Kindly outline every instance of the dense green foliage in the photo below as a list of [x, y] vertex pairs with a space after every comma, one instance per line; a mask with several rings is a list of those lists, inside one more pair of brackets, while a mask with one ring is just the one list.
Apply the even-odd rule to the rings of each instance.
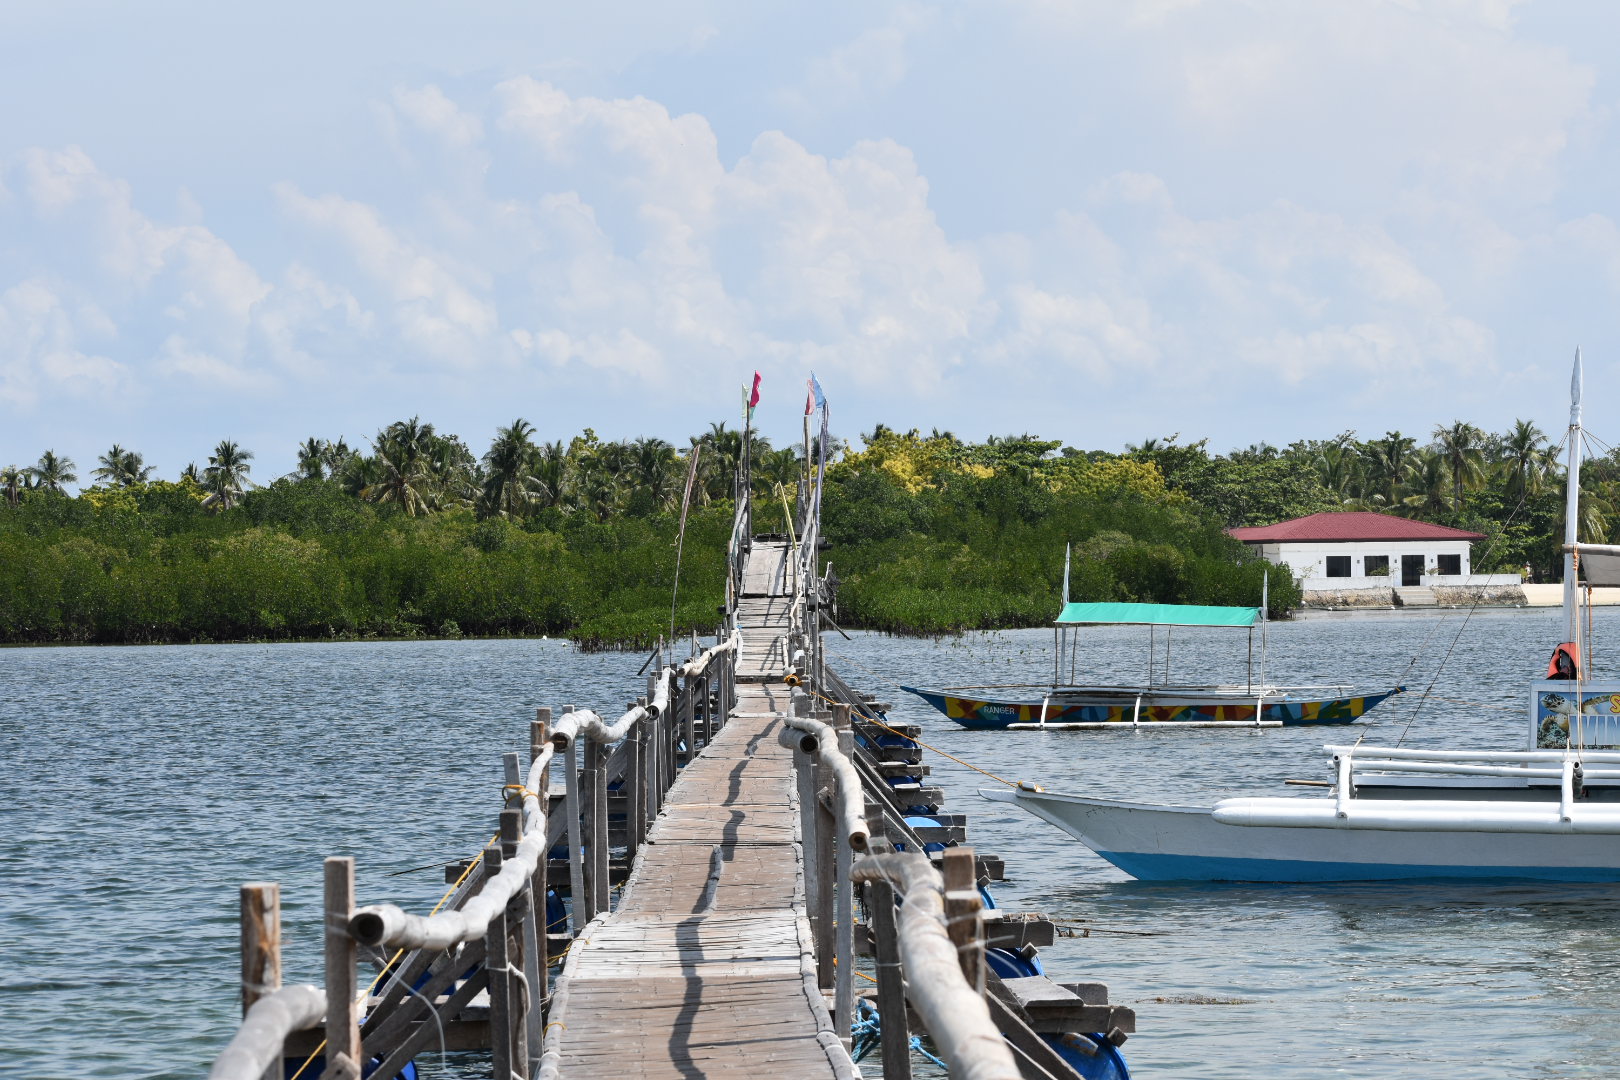
[[[312, 438], [300, 447], [298, 472], [258, 488], [250, 481], [253, 453], [228, 441], [174, 482], [155, 480], [139, 454], [116, 445], [100, 459], [93, 486], [73, 497], [76, 464], [48, 450], [34, 467], [0, 470], [0, 642], [127, 642], [368, 636], [565, 634], [593, 644], [644, 643], [669, 629], [676, 532], [687, 469], [696, 454], [692, 507], [682, 568], [677, 631], [712, 629], [724, 595], [723, 564], [740, 462], [750, 457], [757, 528], [769, 530], [802, 479], [802, 456], [716, 425], [681, 452], [659, 439], [602, 443], [589, 429], [569, 442], [537, 443], [524, 420], [502, 429], [483, 458], [413, 417], [379, 431], [368, 452]], [[831, 466], [824, 498], [825, 556], [840, 583], [838, 617], [843, 625], [922, 633], [1048, 624], [1061, 596], [1064, 546], [1073, 544], [1072, 599], [1256, 605], [1267, 574], [1273, 615], [1299, 605], [1299, 589], [1286, 570], [1257, 561], [1223, 529], [1333, 509], [1375, 509], [1485, 532], [1473, 560], [1480, 571], [1531, 563], [1542, 576], [1555, 573], [1562, 509], [1558, 463], [1539, 431], [1527, 423], [1496, 437], [1461, 423], [1437, 429], [1428, 447], [1398, 433], [1209, 454], [1204, 445], [1154, 439], [1120, 454], [1075, 449], [1024, 435], [967, 445], [949, 434], [875, 430]], [[1619, 492], [1607, 458], [1585, 472], [1583, 533], [1607, 540]]]

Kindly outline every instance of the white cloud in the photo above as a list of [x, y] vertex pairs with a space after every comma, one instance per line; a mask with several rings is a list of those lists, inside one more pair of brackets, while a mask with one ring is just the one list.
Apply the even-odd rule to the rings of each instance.
[[935, 12], [914, 3], [903, 3], [891, 9], [884, 23], [864, 29], [851, 40], [828, 53], [810, 59], [803, 82], [782, 93], [783, 102], [796, 109], [813, 113], [845, 108], [881, 95], [897, 86], [904, 78], [908, 69], [907, 49], [910, 39], [935, 21]]
[[126, 366], [106, 356], [85, 351], [86, 339], [108, 340], [112, 329], [104, 314], [91, 305], [75, 305], [64, 301], [53, 288], [41, 280], [23, 280], [0, 293], [0, 400], [18, 408], [32, 408], [44, 397], [105, 398], [131, 389]]

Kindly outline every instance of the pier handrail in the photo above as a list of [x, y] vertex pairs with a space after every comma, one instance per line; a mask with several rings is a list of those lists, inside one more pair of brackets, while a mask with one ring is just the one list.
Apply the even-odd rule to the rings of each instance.
[[857, 883], [889, 883], [902, 897], [898, 928], [902, 963], [907, 975], [907, 998], [923, 1019], [927, 1029], [949, 1066], [952, 1080], [1016, 1080], [1022, 1075], [981, 994], [965, 980], [958, 956], [958, 948], [947, 930], [943, 882], [925, 855], [917, 851], [866, 855], [854, 864], [852, 878]]
[[281, 988], [261, 998], [251, 1006], [233, 1038], [216, 1059], [208, 1075], [208, 1080], [260, 1080], [272, 1064], [276, 1064], [279, 1077], [284, 1043], [289, 1035], [314, 1025], [326, 1017], [327, 999], [323, 990], [311, 985], [294, 985]]
[[787, 727], [801, 733], [805, 737], [799, 742], [800, 749], [828, 767], [836, 779], [835, 792], [841, 833], [854, 851], [867, 851], [870, 830], [865, 815], [862, 781], [853, 763], [839, 750], [837, 729], [823, 722], [812, 718], [789, 715], [784, 719]]
[[[392, 904], [369, 905], [355, 911], [349, 922], [350, 933], [360, 944], [375, 948], [417, 948], [441, 950], [486, 936], [490, 922], [533, 877], [548, 847], [544, 810], [537, 793], [557, 751], [566, 751], [580, 736], [602, 745], [622, 741], [640, 721], [657, 718], [666, 708], [675, 668], [664, 668], [656, 680], [657, 696], [652, 704], [634, 706], [611, 725], [591, 710], [573, 710], [560, 717], [550, 735], [550, 741], [534, 756], [521, 794], [525, 829], [514, 856], [504, 861], [499, 871], [462, 908], [427, 916], [415, 916]], [[701, 672], [713, 658], [736, 648], [741, 635], [735, 634], [680, 670]]]

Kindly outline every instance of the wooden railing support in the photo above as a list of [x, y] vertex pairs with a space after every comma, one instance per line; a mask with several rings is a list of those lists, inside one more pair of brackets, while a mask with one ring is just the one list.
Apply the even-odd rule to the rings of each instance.
[[326, 1067], [321, 1080], [359, 1080], [362, 1065], [361, 1044], [356, 996], [356, 944], [347, 927], [354, 910], [355, 886], [355, 863], [352, 857], [328, 857], [324, 864], [324, 917], [326, 1017]]
[[[282, 984], [281, 951], [281, 916], [279, 883], [253, 882], [244, 884], [240, 890], [240, 930], [242, 1011], [244, 1018], [258, 1000], [280, 989]], [[265, 1071], [263, 1080], [281, 1080], [283, 1071], [280, 1054]]]
[[948, 933], [957, 950], [964, 978], [982, 997], [985, 991], [985, 945], [982, 900], [977, 888], [975, 855], [972, 847], [958, 846], [944, 849], [941, 872], [944, 884], [944, 908]]
[[874, 958], [877, 971], [877, 1005], [881, 1026], [881, 1045], [884, 1080], [911, 1080], [909, 1030], [897, 929], [895, 891], [888, 881], [874, 881], [865, 886], [866, 904], [874, 942]]
[[[835, 906], [834, 917], [836, 929], [836, 973], [834, 1007], [834, 1023], [840, 1038], [849, 1049], [854, 1011], [854, 961], [853, 938], [854, 913], [852, 876], [853, 848], [841, 837], [836, 845]], [[835, 704], [832, 708], [832, 723], [838, 734], [838, 750], [847, 758], [853, 758], [854, 746], [849, 705]]]
[[[588, 913], [589, 901], [586, 895], [584, 860], [583, 856], [581, 774], [578, 764], [580, 750], [576, 741], [570, 742], [564, 753], [565, 797], [564, 807], [567, 818], [567, 829], [570, 890], [571, 933], [577, 935], [594, 913]], [[575, 706], [569, 705], [564, 708], [565, 715], [575, 711]]]

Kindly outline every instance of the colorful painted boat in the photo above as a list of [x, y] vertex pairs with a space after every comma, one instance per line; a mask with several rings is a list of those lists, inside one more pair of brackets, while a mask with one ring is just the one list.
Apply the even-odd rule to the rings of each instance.
[[[1052, 683], [1043, 685], [928, 689], [904, 687], [955, 722], [972, 729], [1011, 729], [1078, 730], [1153, 725], [1270, 727], [1351, 723], [1402, 688], [1356, 695], [1349, 686], [1282, 687], [1265, 684], [1264, 607], [1144, 604], [1140, 603], [1071, 603], [1066, 600], [1054, 627], [1056, 650]], [[1148, 626], [1148, 669], [1157, 673], [1158, 629], [1163, 628], [1164, 682], [1142, 687], [1086, 686], [1073, 684], [1075, 650], [1068, 648], [1071, 628], [1098, 625]], [[1178, 685], [1169, 683], [1172, 633], [1178, 627], [1228, 627], [1248, 630], [1249, 680], [1237, 685]], [[1261, 631], [1260, 678], [1256, 681], [1254, 638], [1257, 623]], [[990, 696], [972, 692], [991, 689], [1023, 692]], [[1070, 657], [1069, 681], [1062, 682], [1064, 656]]]
[[972, 729], [1033, 729], [1070, 730], [1130, 726], [1167, 725], [1269, 727], [1282, 726], [1350, 724], [1401, 688], [1376, 693], [1320, 698], [1297, 697], [1276, 687], [1256, 688], [1252, 693], [1245, 687], [1170, 688], [1160, 687], [1140, 691], [1111, 688], [1059, 688], [1034, 699], [998, 700], [946, 691], [903, 687], [960, 725]]

